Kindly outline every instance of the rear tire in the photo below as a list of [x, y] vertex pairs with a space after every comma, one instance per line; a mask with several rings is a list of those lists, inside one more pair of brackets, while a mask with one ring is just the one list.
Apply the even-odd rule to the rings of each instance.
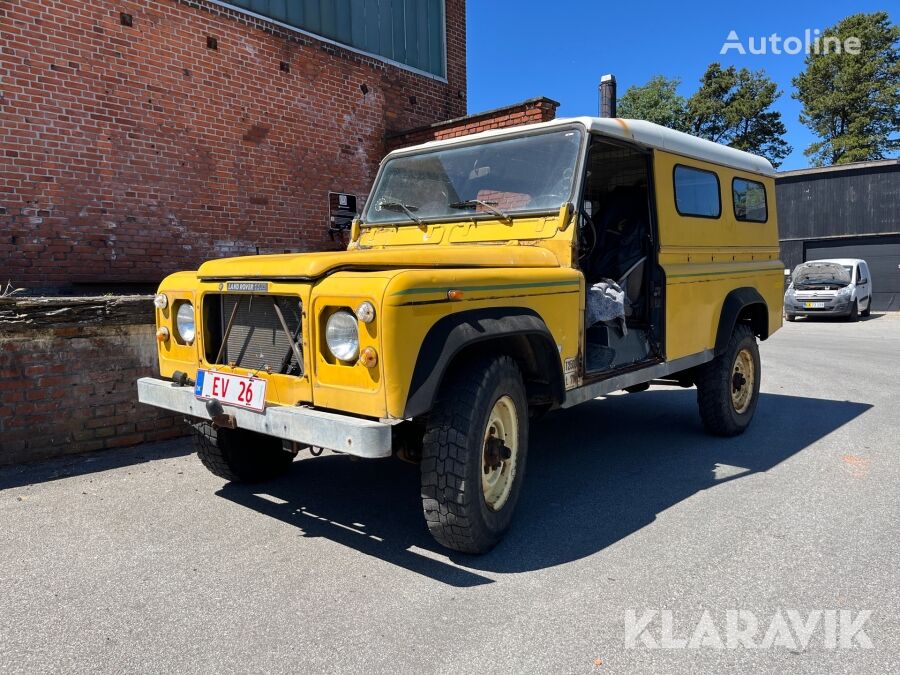
[[191, 424], [193, 431], [195, 449], [203, 465], [212, 473], [231, 482], [251, 483], [272, 479], [287, 472], [296, 454], [284, 449], [282, 440], [276, 438], [242, 429], [215, 428], [210, 422], [197, 422]]
[[743, 433], [752, 420], [758, 401], [760, 382], [760, 360], [756, 337], [749, 326], [741, 323], [736, 325], [726, 348], [720, 355], [698, 369], [697, 380], [698, 404], [701, 418], [705, 428], [711, 434], [728, 437]]
[[506, 356], [484, 356], [459, 369], [442, 388], [426, 424], [421, 466], [421, 492], [424, 514], [430, 532], [439, 543], [448, 548], [467, 553], [485, 553], [496, 545], [510, 525], [522, 485], [527, 454], [528, 436], [528, 406], [521, 374], [514, 360]]

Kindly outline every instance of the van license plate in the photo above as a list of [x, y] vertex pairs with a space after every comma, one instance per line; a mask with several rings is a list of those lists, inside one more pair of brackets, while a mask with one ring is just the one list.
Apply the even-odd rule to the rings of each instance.
[[805, 305], [806, 308], [823, 308], [825, 307], [825, 303], [823, 302], [806, 302]]
[[198, 399], [205, 400], [214, 399], [223, 403], [260, 412], [264, 410], [267, 380], [212, 371], [198, 370], [195, 388], [195, 395]]

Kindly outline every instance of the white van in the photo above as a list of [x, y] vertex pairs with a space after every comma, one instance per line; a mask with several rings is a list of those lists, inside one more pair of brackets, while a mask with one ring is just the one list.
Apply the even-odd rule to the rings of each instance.
[[795, 268], [791, 282], [785, 294], [784, 301], [785, 318], [789, 321], [793, 321], [799, 316], [843, 316], [854, 322], [859, 316], [869, 316], [871, 310], [872, 286], [869, 270], [865, 261], [860, 259], [825, 259], [805, 262]]

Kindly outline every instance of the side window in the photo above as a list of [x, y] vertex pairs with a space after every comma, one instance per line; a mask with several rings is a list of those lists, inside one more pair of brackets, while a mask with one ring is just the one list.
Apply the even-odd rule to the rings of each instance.
[[713, 172], [697, 169], [677, 164], [674, 170], [674, 185], [676, 208], [679, 214], [683, 216], [693, 216], [717, 218], [721, 215], [721, 202], [718, 176]]
[[740, 221], [761, 222], [767, 222], [767, 206], [765, 186], [761, 183], [741, 178], [734, 178], [732, 182], [733, 201], [735, 218]]

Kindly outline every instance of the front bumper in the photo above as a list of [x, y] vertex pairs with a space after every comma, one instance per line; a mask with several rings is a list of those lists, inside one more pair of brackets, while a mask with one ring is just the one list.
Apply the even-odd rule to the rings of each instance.
[[840, 303], [830, 302], [826, 302], [825, 308], [806, 308], [802, 303], [785, 303], [784, 310], [786, 314], [794, 316], [848, 316], [851, 311], [852, 303], [848, 301]]
[[[261, 413], [222, 404], [226, 411], [234, 416], [237, 427], [291, 441], [334, 450], [344, 453], [369, 458], [389, 457], [392, 453], [392, 425], [374, 420], [360, 418], [307, 408], [286, 406], [269, 406]], [[207, 420], [211, 419], [204, 402], [195, 398], [193, 386], [181, 386], [166, 380], [145, 377], [137, 380], [138, 400], [142, 403], [181, 413], [187, 416]]]

